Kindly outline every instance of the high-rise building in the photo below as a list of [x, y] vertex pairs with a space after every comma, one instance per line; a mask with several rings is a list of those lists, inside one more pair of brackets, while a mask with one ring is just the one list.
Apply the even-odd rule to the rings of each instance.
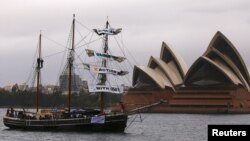
[[[80, 77], [78, 76], [80, 75], [73, 74], [72, 77], [72, 93], [77, 93], [78, 95], [82, 87], [82, 81]], [[65, 74], [60, 75], [59, 82], [60, 92], [61, 90], [62, 94], [67, 94], [68, 92], [68, 81], [69, 75], [64, 73]]]

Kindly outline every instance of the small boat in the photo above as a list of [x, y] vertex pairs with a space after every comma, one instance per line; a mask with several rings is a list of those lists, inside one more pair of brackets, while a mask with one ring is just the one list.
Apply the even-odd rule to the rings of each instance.
[[99, 69], [99, 83], [94, 86], [89, 86], [89, 91], [93, 93], [94, 92], [100, 95], [100, 99], [101, 105], [99, 110], [91, 109], [86, 109], [72, 110], [71, 107], [72, 80], [73, 70], [73, 66], [75, 46], [75, 16], [73, 16], [72, 29], [71, 49], [69, 49], [70, 52], [68, 57], [67, 66], [67, 70], [69, 78], [68, 81], [68, 109], [39, 109], [39, 98], [41, 93], [40, 78], [40, 73], [43, 66], [43, 60], [41, 56], [41, 32], [39, 38], [39, 53], [36, 64], [37, 81], [36, 98], [36, 112], [28, 112], [23, 109], [18, 110], [11, 108], [8, 109], [5, 116], [3, 117], [3, 121], [4, 125], [12, 129], [35, 130], [64, 130], [75, 131], [73, 130], [82, 131], [89, 131], [112, 132], [124, 132], [127, 123], [128, 117], [128, 112], [104, 112], [104, 103], [103, 96], [105, 92], [121, 92], [119, 88], [107, 86], [106, 81], [107, 73], [111, 73], [115, 74], [124, 75], [128, 73], [125, 71], [116, 71], [116, 70], [107, 68], [107, 58], [121, 62], [126, 58], [114, 56], [108, 54], [108, 35], [115, 35], [122, 31], [119, 29], [115, 29], [111, 28], [108, 21], [106, 23], [105, 29], [98, 29], [92, 30], [104, 39], [104, 53], [97, 53], [92, 50], [86, 50], [89, 56], [94, 55], [103, 57], [102, 61], [102, 65]]

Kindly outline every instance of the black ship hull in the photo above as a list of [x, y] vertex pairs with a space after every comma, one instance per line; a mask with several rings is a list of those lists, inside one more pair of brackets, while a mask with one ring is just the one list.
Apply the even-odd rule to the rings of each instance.
[[92, 119], [93, 117], [78, 118], [60, 119], [45, 119], [41, 120], [33, 119], [24, 119], [16, 118], [5, 116], [3, 119], [4, 125], [10, 128], [11, 129], [34, 130], [45, 131], [52, 130], [71, 131], [81, 131], [90, 132], [94, 131], [99, 132], [124, 132], [126, 125], [128, 117], [127, 115], [123, 114], [120, 115], [114, 115], [102, 116], [106, 119], [105, 120], [104, 122], [93, 121]]

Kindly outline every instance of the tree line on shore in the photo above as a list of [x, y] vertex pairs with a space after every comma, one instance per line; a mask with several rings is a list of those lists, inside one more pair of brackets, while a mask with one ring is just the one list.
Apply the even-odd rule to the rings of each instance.
[[[36, 94], [37, 93], [25, 91], [27, 92], [16, 92], [0, 91], [0, 107], [18, 107], [31, 108], [35, 108], [36, 106]], [[68, 95], [63, 95], [60, 93], [55, 93], [51, 94], [41, 94], [39, 97], [40, 101], [39, 102], [39, 107], [48, 107], [67, 108], [68, 106]], [[72, 107], [81, 108], [95, 108], [99, 107], [99, 96], [96, 94], [81, 94], [83, 95], [72, 94], [71, 97], [71, 105]], [[118, 103], [121, 99], [122, 95], [120, 94], [105, 94], [104, 99], [105, 99], [106, 107], [110, 107]]]

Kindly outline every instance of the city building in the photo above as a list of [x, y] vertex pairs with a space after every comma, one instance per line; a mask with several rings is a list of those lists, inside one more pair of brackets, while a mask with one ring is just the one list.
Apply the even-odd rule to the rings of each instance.
[[[77, 93], [78, 95], [81, 89], [83, 84], [81, 78], [80, 79], [79, 75], [74, 74], [73, 76], [72, 74], [72, 93]], [[69, 75], [67, 74], [62, 74], [61, 76], [60, 74], [59, 82], [60, 92], [61, 90], [62, 94], [66, 94], [64, 95], [68, 94], [68, 81]]]

